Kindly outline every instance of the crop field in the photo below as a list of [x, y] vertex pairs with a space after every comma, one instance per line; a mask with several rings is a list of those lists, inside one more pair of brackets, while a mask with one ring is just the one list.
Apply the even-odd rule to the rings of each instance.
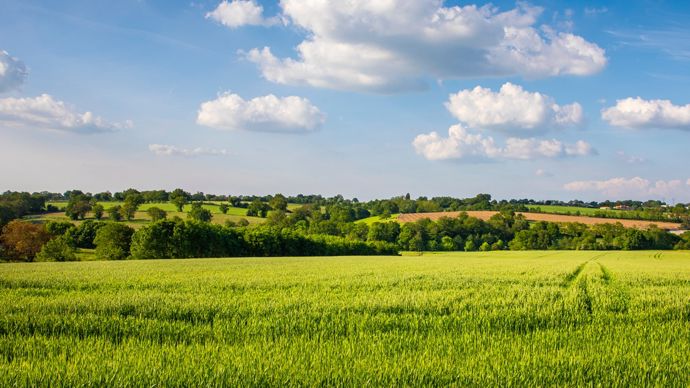
[[608, 213], [613, 215], [621, 213], [620, 211], [611, 209], [588, 208], [586, 207], [564, 206], [548, 205], [530, 205], [527, 207], [531, 210], [535, 210], [538, 209], [545, 213], [562, 214], [567, 215], [571, 215], [594, 216], [598, 213]]
[[[575, 216], [541, 213], [517, 212], [523, 215], [529, 221], [564, 222], [575, 222], [588, 225], [603, 224], [620, 223], [624, 226], [630, 228], [646, 229], [653, 225], [665, 230], [677, 230], [682, 227], [679, 223], [655, 221], [631, 220], [611, 218], [602, 218], [583, 216]], [[397, 219], [399, 222], [414, 222], [424, 218], [433, 220], [437, 220], [443, 217], [456, 217], [462, 212], [434, 212], [430, 213], [414, 213], [400, 214]], [[499, 212], [495, 211], [465, 211], [469, 216], [481, 219], [486, 220]]]
[[452, 253], [394, 257], [226, 259], [10, 264], [0, 264], [0, 386], [173, 386], [419, 385], [518, 385], [689, 386], [690, 377], [690, 252], [539, 252]]

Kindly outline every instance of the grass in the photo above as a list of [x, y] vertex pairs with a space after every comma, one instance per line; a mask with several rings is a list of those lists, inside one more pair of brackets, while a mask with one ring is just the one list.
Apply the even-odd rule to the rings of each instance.
[[441, 253], [418, 256], [379, 257], [224, 259], [13, 264], [0, 265], [0, 386], [255, 386], [338, 385], [361, 386], [439, 385], [572, 386], [688, 386], [690, 382], [690, 252], [495, 252], [491, 253]]
[[528, 207], [530, 210], [541, 209], [542, 212], [555, 214], [566, 215], [596, 216], [598, 212], [599, 213], [611, 213], [614, 215], [618, 214], [619, 210], [605, 209], [593, 208], [581, 207], [567, 206], [545, 205], [529, 205]]
[[363, 223], [367, 225], [370, 225], [377, 222], [382, 223], [386, 222], [393, 221], [397, 222], [399, 214], [397, 213], [393, 214], [386, 218], [382, 218], [379, 216], [372, 216], [362, 219], [355, 221], [357, 223]]
[[[126, 224], [137, 229], [150, 222], [150, 217], [145, 211], [152, 207], [157, 207], [167, 212], [167, 217], [171, 218], [176, 216], [187, 220], [188, 213], [191, 209], [191, 205], [185, 205], [182, 212], [178, 212], [176, 207], [172, 203], [166, 202], [164, 203], [146, 203], [141, 205], [136, 213], [134, 219], [130, 221], [122, 221]], [[251, 224], [256, 224], [265, 222], [265, 218], [245, 216], [247, 209], [243, 208], [229, 207], [227, 214], [223, 214], [218, 207], [219, 202], [216, 204], [204, 204], [203, 207], [211, 211], [213, 216], [212, 223], [224, 225], [226, 221], [237, 222], [242, 219], [246, 219]], [[44, 222], [49, 221], [70, 221], [63, 211], [58, 212], [26, 217], [28, 220]], [[114, 202], [99, 202], [106, 210], [111, 207], [124, 204], [122, 202], [112, 201]], [[53, 205], [59, 208], [64, 208], [66, 202], [48, 202], [48, 204]], [[71, 221], [79, 225], [82, 221]], [[90, 213], [88, 219], [94, 219]], [[107, 211], [104, 217], [107, 218]]]

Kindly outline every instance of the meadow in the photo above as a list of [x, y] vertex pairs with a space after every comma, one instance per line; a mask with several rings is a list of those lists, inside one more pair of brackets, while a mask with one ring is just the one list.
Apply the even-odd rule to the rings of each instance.
[[524, 385], [687, 386], [690, 380], [690, 252], [661, 252], [503, 251], [482, 253], [453, 253], [375, 257], [210, 259], [12, 264], [0, 264], [0, 386], [69, 386], [92, 385], [125, 386], [173, 386], [422, 385]]
[[[186, 220], [191, 209], [191, 204], [186, 204], [183, 208], [183, 212], [178, 212], [174, 204], [170, 202], [153, 202], [140, 205], [133, 220], [122, 222], [136, 229], [150, 222], [150, 217], [146, 211], [152, 207], [156, 207], [166, 211], [168, 218], [179, 217]], [[207, 209], [212, 213], [213, 217], [211, 222], [215, 224], [224, 225], [228, 220], [236, 223], [243, 219], [247, 220], [251, 224], [259, 224], [265, 222], [265, 218], [246, 216], [247, 209], [230, 206], [226, 214], [221, 213], [219, 206], [222, 202], [207, 201], [201, 206], [205, 209]], [[50, 221], [71, 221], [64, 213], [64, 209], [68, 202], [62, 201], [53, 201], [45, 203], [62, 210], [61, 211], [25, 217], [26, 219], [45, 222]], [[97, 202], [106, 209], [116, 206], [122, 206], [125, 202], [117, 201]], [[296, 204], [288, 204], [288, 209], [293, 210], [301, 206]], [[82, 220], [72, 222], [76, 224], [81, 224]], [[103, 216], [107, 218], [107, 214]]]
[[538, 210], [545, 213], [568, 215], [597, 216], [597, 214], [604, 213], [609, 214], [614, 218], [619, 212], [618, 210], [608, 209], [591, 208], [585, 207], [568, 206], [548, 205], [530, 205], [527, 207], [531, 210]]

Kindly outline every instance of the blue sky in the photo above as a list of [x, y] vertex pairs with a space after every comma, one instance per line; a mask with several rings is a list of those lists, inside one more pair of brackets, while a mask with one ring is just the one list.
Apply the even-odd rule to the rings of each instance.
[[690, 8], [686, 2], [657, 1], [581, 2], [551, 1], [479, 3], [431, 0], [370, 2], [232, 1], [20, 1], [0, 0], [0, 190], [63, 190], [77, 188], [89, 191], [162, 188], [234, 194], [313, 193], [370, 199], [410, 193], [414, 196], [472, 196], [483, 191], [499, 198], [574, 199], [664, 199], [670, 202], [690, 202], [689, 144], [690, 136], [690, 30], [687, 26]]

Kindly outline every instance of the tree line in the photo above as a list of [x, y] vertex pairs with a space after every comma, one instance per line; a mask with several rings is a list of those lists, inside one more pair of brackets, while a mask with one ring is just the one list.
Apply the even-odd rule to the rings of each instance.
[[282, 211], [273, 211], [265, 224], [254, 226], [218, 225], [192, 218], [185, 220], [177, 217], [155, 221], [136, 230], [126, 224], [109, 221], [86, 220], [77, 225], [70, 222], [31, 223], [15, 219], [3, 227], [0, 237], [0, 255], [15, 261], [72, 261], [78, 259], [78, 248], [93, 249], [96, 258], [105, 260], [189, 258], [194, 257], [374, 255], [394, 255], [401, 251], [483, 251], [506, 250], [624, 250], [651, 249], [690, 249], [690, 232], [678, 236], [654, 227], [644, 230], [626, 228], [619, 224], [586, 225], [575, 223], [560, 224], [544, 222], [528, 223], [523, 216], [510, 211], [500, 212], [485, 222], [463, 213], [456, 217], [445, 217], [435, 221], [424, 219], [412, 223], [378, 222], [370, 225], [328, 218], [313, 205], [306, 205], [289, 214]]

